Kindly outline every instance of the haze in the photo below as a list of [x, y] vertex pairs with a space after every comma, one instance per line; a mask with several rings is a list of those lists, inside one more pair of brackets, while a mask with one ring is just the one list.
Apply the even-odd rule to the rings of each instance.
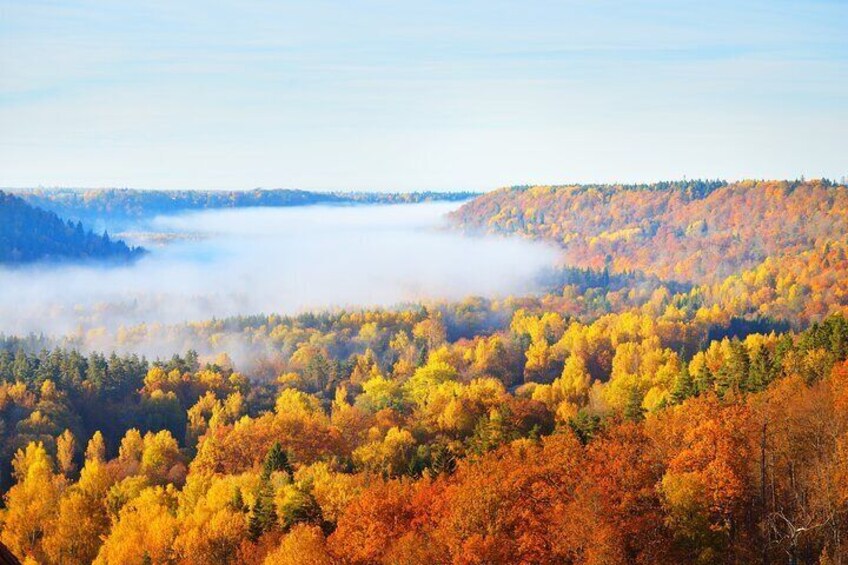
[[[152, 252], [136, 264], [125, 267], [77, 266], [0, 269], [0, 309], [1, 331], [11, 335], [32, 332], [58, 336], [104, 330], [96, 345], [107, 350], [117, 346], [111, 338], [120, 327], [144, 323], [174, 324], [242, 314], [296, 313], [308, 309], [380, 305], [389, 306], [402, 302], [431, 299], [458, 299], [470, 295], [494, 296], [532, 290], [536, 273], [555, 262], [556, 251], [548, 246], [515, 238], [472, 238], [442, 229], [443, 215], [459, 204], [434, 203], [415, 205], [328, 207], [263, 208], [202, 212], [154, 219], [135, 226], [138, 230], [168, 233], [187, 238], [158, 247], [145, 240]], [[136, 347], [148, 354], [169, 355], [194, 344], [164, 343], [160, 347]]]

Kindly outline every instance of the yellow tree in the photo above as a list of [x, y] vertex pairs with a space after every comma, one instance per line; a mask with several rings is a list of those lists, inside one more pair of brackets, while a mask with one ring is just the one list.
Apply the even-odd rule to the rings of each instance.
[[121, 441], [117, 460], [123, 476], [131, 476], [136, 474], [140, 467], [142, 458], [144, 451], [144, 440], [141, 434], [137, 429], [134, 428], [127, 431]]
[[162, 484], [170, 482], [180, 484], [185, 476], [185, 469], [177, 442], [167, 429], [156, 433], [148, 432], [144, 437], [144, 448], [141, 459], [141, 472], [152, 481]]
[[41, 541], [45, 533], [50, 530], [56, 518], [59, 500], [64, 484], [63, 478], [53, 473], [53, 464], [42, 443], [30, 442], [25, 449], [18, 450], [13, 461], [13, 473], [17, 482], [8, 492], [5, 497], [6, 507], [2, 534], [0, 540], [15, 554], [22, 557], [31, 557], [39, 561], [43, 560]]
[[394, 427], [388, 430], [384, 439], [372, 442], [356, 449], [353, 453], [354, 462], [363, 469], [389, 476], [399, 475], [406, 471], [415, 445], [415, 440], [408, 430]]
[[320, 528], [312, 525], [298, 524], [293, 527], [287, 535], [283, 537], [278, 548], [269, 554], [264, 561], [264, 565], [331, 565], [333, 561], [326, 548], [324, 536]]
[[56, 448], [57, 446], [57, 462], [60, 470], [67, 478], [75, 471], [76, 467], [74, 459], [76, 448], [76, 442], [74, 436], [70, 430], [66, 429], [57, 439]]
[[104, 439], [100, 431], [96, 431], [91, 438], [88, 443], [85, 454], [86, 460], [96, 460], [101, 462], [106, 460], [106, 449]]
[[559, 380], [559, 386], [565, 399], [576, 404], [585, 402], [588, 395], [591, 379], [584, 361], [579, 355], [572, 354], [566, 362], [561, 376]]
[[160, 487], [152, 487], [142, 491], [140, 495], [126, 504], [121, 510], [117, 520], [94, 561], [94, 565], [142, 565], [146, 563], [162, 564], [171, 562], [173, 557], [172, 545], [177, 532], [177, 520], [173, 513], [175, 497], [171, 489]]
[[84, 565], [91, 563], [96, 556], [101, 544], [101, 537], [108, 531], [110, 523], [104, 499], [108, 490], [114, 482], [115, 474], [113, 468], [103, 462], [93, 459], [88, 461], [82, 470], [79, 482], [66, 491], [60, 502], [58, 515], [50, 531], [45, 537], [43, 543], [44, 551], [50, 562], [55, 563]]

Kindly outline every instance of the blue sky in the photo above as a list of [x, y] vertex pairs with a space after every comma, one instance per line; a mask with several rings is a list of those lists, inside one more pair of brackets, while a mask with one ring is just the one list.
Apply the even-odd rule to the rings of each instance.
[[0, 186], [125, 186], [145, 188], [232, 188], [277, 187], [386, 190], [488, 188], [512, 184], [602, 181], [647, 181], [688, 177], [756, 178], [841, 177], [848, 173], [848, 1], [535, 1], [443, 1], [176, 2], [152, 0], [144, 2], [0, 0]]

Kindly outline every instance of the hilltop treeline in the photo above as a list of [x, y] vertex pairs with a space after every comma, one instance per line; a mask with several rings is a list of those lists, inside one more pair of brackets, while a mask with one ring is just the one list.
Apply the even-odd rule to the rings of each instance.
[[574, 264], [602, 268], [607, 265], [614, 271], [643, 270], [665, 279], [701, 282], [716, 282], [743, 269], [752, 268], [769, 257], [785, 256], [803, 252], [844, 235], [848, 229], [848, 188], [824, 180], [807, 181], [745, 181], [731, 184], [715, 181], [694, 181], [626, 186], [600, 185], [546, 186], [508, 188], [488, 193], [463, 206], [452, 215], [455, 222], [466, 229], [503, 233], [517, 233], [554, 242], [564, 248], [567, 260]]
[[17, 196], [0, 191], [0, 263], [14, 264], [19, 263], [28, 263], [41, 260], [115, 260], [124, 261], [136, 258], [144, 252], [141, 248], [130, 247], [120, 240], [112, 240], [106, 233], [99, 235], [85, 229], [81, 223], [64, 222], [55, 214], [30, 205]]
[[285, 207], [324, 204], [392, 204], [440, 201], [463, 201], [477, 195], [471, 192], [436, 192], [430, 191], [406, 193], [348, 192], [315, 192], [287, 189], [258, 189], [247, 191], [146, 190], [120, 189], [62, 189], [48, 190], [34, 189], [20, 192], [19, 196], [31, 204], [53, 211], [65, 217], [77, 219], [102, 219], [107, 218], [111, 221], [157, 215], [209, 209], [253, 207]]

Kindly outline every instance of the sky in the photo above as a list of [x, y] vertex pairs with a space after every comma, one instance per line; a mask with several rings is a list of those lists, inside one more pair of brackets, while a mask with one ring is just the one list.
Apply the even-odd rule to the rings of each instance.
[[499, 1], [343, 1], [82, 1], [0, 0], [0, 186], [244, 189], [263, 187], [372, 190], [487, 189], [505, 185], [583, 182], [640, 182], [686, 178], [842, 178], [848, 171], [848, 0]]

